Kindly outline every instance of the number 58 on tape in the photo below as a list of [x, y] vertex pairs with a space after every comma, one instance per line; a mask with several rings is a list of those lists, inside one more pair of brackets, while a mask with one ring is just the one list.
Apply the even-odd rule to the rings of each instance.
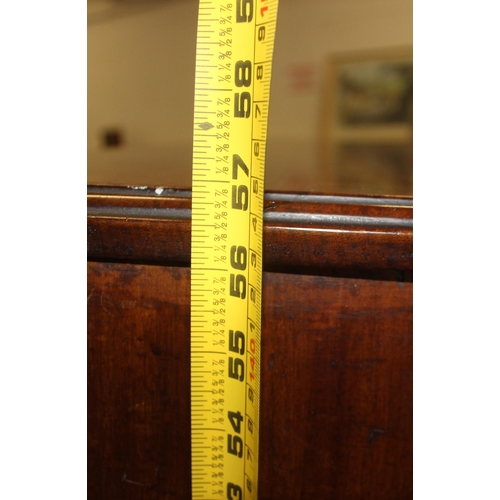
[[193, 180], [191, 262], [191, 384], [192, 498], [202, 500], [220, 499], [239, 500], [257, 499], [259, 443], [259, 430], [263, 211], [265, 158], [272, 61], [278, 5], [278, 0], [201, 0], [199, 6], [196, 58], [193, 152]]

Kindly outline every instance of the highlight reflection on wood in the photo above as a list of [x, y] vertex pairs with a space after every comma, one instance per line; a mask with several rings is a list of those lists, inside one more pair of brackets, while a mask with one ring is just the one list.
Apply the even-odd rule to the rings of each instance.
[[[404, 199], [352, 199], [283, 195], [268, 195], [266, 201], [262, 342], [262, 374], [259, 499], [412, 499], [412, 362], [411, 203]], [[88, 495], [90, 499], [190, 499], [189, 286], [190, 193], [174, 192], [161, 197], [148, 190], [138, 195], [127, 189], [89, 187], [88, 338]]]

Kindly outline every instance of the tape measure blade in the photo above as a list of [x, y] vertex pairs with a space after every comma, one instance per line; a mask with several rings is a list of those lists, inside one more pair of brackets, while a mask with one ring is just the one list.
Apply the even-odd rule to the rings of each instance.
[[192, 495], [194, 499], [256, 499], [258, 482], [262, 271], [263, 247], [262, 242], [265, 157], [273, 46], [278, 2], [273, 0], [200, 1], [197, 34], [193, 146], [193, 191], [191, 289], [191, 418], [192, 440]]

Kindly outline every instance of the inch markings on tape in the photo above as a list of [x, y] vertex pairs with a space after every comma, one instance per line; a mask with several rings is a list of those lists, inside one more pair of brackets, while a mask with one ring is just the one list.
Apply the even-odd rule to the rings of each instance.
[[200, 0], [197, 37], [194, 118], [191, 265], [191, 410], [192, 498], [196, 500], [242, 500], [257, 499], [259, 444], [259, 428], [263, 213], [265, 157], [272, 61], [278, 5], [278, 0]]

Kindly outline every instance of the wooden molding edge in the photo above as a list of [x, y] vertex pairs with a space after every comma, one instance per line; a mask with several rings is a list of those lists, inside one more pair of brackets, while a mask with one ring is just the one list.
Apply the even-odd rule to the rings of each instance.
[[[413, 211], [411, 198], [314, 195], [303, 193], [266, 193], [264, 208], [264, 270], [296, 273], [361, 275], [389, 271], [407, 275], [413, 268]], [[156, 190], [151, 188], [88, 186], [88, 261], [128, 262], [184, 266], [190, 266], [191, 214], [191, 193], [185, 190]]]

